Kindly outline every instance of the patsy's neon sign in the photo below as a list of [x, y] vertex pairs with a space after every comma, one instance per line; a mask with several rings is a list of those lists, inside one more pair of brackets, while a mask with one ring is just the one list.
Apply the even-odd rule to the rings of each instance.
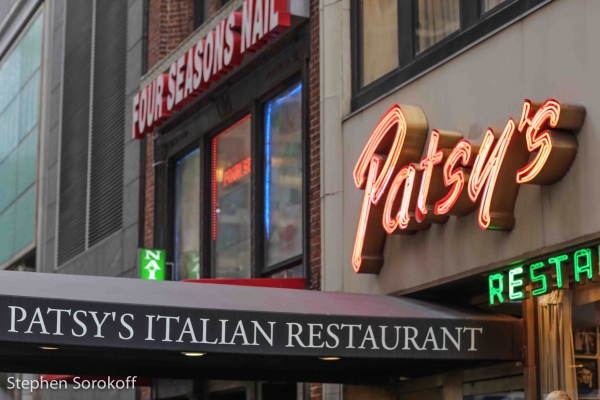
[[383, 248], [387, 234], [412, 234], [430, 227], [432, 223], [443, 224], [452, 216], [465, 216], [478, 208], [478, 224], [484, 230], [511, 230], [514, 225], [514, 208], [520, 184], [550, 185], [560, 180], [570, 168], [577, 151], [575, 133], [583, 125], [586, 111], [582, 105], [561, 103], [551, 98], [543, 103], [526, 100], [518, 123], [511, 118], [502, 130], [488, 129], [480, 143], [467, 141], [459, 132], [433, 130], [423, 158], [428, 132], [427, 120], [420, 107], [395, 105], [386, 112], [373, 131], [354, 169], [354, 181], [357, 188], [365, 190], [352, 257], [353, 268], [359, 273], [378, 273], [383, 263]]

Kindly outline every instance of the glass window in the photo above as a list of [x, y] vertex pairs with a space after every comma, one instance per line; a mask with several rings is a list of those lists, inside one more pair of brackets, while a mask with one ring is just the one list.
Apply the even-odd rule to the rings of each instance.
[[418, 24], [416, 30], [418, 49], [419, 52], [423, 51], [442, 40], [451, 34], [459, 30], [460, 26], [459, 0], [418, 0]]
[[213, 224], [212, 229], [213, 257], [213, 278], [251, 278], [251, 272], [251, 118], [248, 116], [213, 139]]
[[265, 113], [265, 208], [264, 212], [265, 226], [265, 236], [267, 259], [267, 268], [291, 258], [302, 254], [302, 149], [302, 84], [297, 84], [267, 103]]
[[174, 279], [176, 280], [200, 278], [200, 159], [200, 152], [198, 148], [187, 155], [176, 163], [175, 202], [175, 264]]
[[304, 269], [303, 265], [297, 265], [297, 266], [280, 271], [277, 272], [270, 275], [269, 274], [269, 278], [302, 278], [304, 275]]
[[507, 1], [508, 0], [483, 0], [483, 12], [486, 12], [494, 8]]
[[362, 46], [363, 52], [362, 63], [363, 73], [362, 75], [363, 85], [367, 85], [391, 71], [399, 66], [398, 51], [398, 0], [362, 0]]
[[22, 250], [34, 242], [35, 226], [36, 190], [38, 133], [37, 129], [40, 83], [42, 16], [38, 15], [26, 32], [0, 66], [0, 127], [0, 213], [0, 264], [6, 262]]

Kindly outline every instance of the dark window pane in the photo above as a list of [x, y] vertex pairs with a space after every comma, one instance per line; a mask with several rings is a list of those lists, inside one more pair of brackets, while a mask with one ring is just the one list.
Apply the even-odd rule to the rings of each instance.
[[249, 278], [251, 274], [251, 164], [251, 120], [249, 116], [213, 139], [213, 155], [214, 159], [213, 174], [213, 234], [212, 232], [214, 277], [219, 278]]
[[199, 225], [200, 217], [200, 152], [198, 148], [176, 163], [175, 224], [175, 280], [200, 278], [200, 229]]
[[205, 0], [194, 0], [193, 7], [194, 7], [193, 11], [194, 23], [194, 29], [195, 29], [202, 25], [206, 18], [205, 17], [206, 12], [205, 7]]
[[507, 1], [508, 0], [483, 0], [483, 12], [486, 12], [494, 8]]
[[419, 52], [423, 51], [453, 33], [460, 29], [459, 0], [418, 0], [418, 7], [417, 44]]
[[264, 212], [265, 226], [265, 240], [267, 249], [267, 265], [271, 266], [296, 256], [302, 254], [302, 139], [302, 84], [297, 84], [268, 103], [265, 112], [265, 208]]
[[362, 16], [362, 41], [363, 45], [362, 58], [362, 79], [363, 85], [367, 85], [391, 71], [399, 66], [398, 51], [398, 13], [397, 4], [398, 0], [362, 0], [361, 14]]

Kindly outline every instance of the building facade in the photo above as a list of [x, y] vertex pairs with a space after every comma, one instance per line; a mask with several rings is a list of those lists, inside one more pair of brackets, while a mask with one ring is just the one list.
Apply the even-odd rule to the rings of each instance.
[[[185, 1], [149, 0], [147, 30], [147, 73], [141, 78], [138, 98], [133, 100], [133, 121], [139, 124], [131, 130], [145, 145], [144, 237], [140, 247], [166, 249], [167, 277], [176, 281], [220, 278], [241, 281], [258, 278], [292, 279], [306, 289], [318, 290], [320, 286], [320, 207], [319, 32], [318, 1], [259, 2], [234, 0]], [[170, 398], [192, 392], [207, 398], [238, 399], [304, 398], [321, 387], [298, 383], [291, 376], [288, 383], [266, 382], [186, 381], [154, 380], [150, 396], [154, 398]], [[167, 103], [161, 110], [160, 99]]]
[[492, 365], [475, 372], [461, 369], [416, 379], [402, 379], [394, 389], [371, 392], [370, 397], [354, 388], [325, 385], [324, 392], [343, 393], [349, 398], [388, 398], [392, 390], [401, 398], [538, 399], [559, 388], [583, 399], [597, 396], [597, 323], [594, 316], [598, 291], [596, 242], [600, 226], [592, 210], [597, 201], [593, 174], [596, 166], [598, 102], [595, 95], [596, 75], [595, 60], [600, 54], [594, 44], [598, 4], [587, 1], [420, 1], [386, 0], [324, 2], [321, 14], [326, 25], [322, 31], [322, 126], [327, 127], [322, 143], [322, 208], [323, 290], [406, 296], [487, 309], [491, 312], [513, 315], [523, 320], [525, 338], [522, 362]]

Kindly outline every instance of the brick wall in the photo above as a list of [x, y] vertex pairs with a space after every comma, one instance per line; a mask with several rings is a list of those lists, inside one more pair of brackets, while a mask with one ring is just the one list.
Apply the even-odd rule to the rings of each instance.
[[[149, 70], [162, 60], [193, 32], [194, 12], [194, 0], [149, 0], [148, 7], [148, 39], [147, 64]], [[154, 170], [152, 166], [153, 160], [153, 134], [148, 134], [146, 141], [146, 173], [144, 219], [144, 247], [153, 247], [154, 213]], [[220, 9], [221, 0], [208, 0], [207, 9], [209, 18]]]
[[[320, 33], [319, 10], [319, 0], [310, 0], [310, 47], [311, 58], [309, 62], [309, 108], [310, 172], [310, 260], [311, 285], [313, 290], [320, 290], [321, 286], [321, 215], [320, 164], [321, 158], [320, 133]], [[310, 383], [310, 398], [316, 400], [322, 400], [322, 383]]]
[[310, 223], [310, 261], [311, 285], [314, 290], [320, 290], [321, 284], [321, 223], [320, 200], [320, 77], [319, 34], [319, 0], [310, 0], [310, 25], [311, 58], [309, 62], [309, 121], [310, 175]]

